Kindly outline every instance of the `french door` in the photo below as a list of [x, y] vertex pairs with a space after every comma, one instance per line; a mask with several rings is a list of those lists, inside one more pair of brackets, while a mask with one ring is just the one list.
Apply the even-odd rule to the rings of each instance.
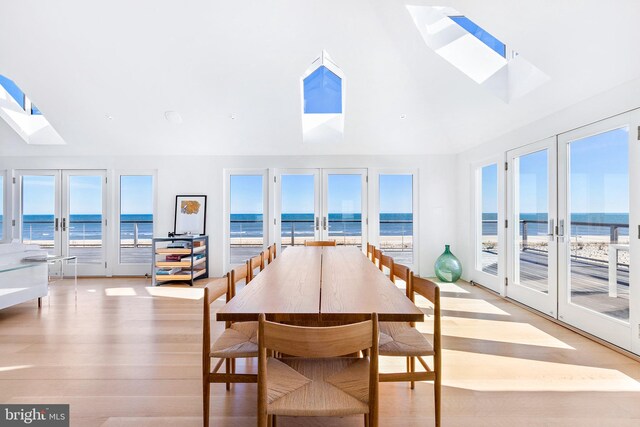
[[560, 221], [565, 223], [564, 236], [559, 237], [559, 319], [626, 349], [640, 351], [638, 344], [638, 312], [640, 297], [633, 284], [638, 263], [639, 211], [640, 206], [638, 194], [640, 186], [638, 135], [639, 113], [633, 112], [618, 116], [560, 135], [558, 139], [559, 191], [564, 196], [559, 199]]
[[[25, 170], [16, 172], [17, 192], [16, 190], [18, 227], [18, 237], [23, 243], [38, 244], [51, 255], [72, 256], [77, 257], [79, 275], [106, 275], [106, 172], [102, 170], [31, 170]], [[65, 275], [72, 272], [64, 271]]]
[[640, 112], [631, 112], [605, 120], [508, 152], [507, 231], [507, 280], [506, 295], [533, 308], [623, 348], [640, 354], [640, 292], [634, 284], [640, 251], [640, 149], [638, 145]]
[[548, 315], [555, 317], [557, 313], [557, 243], [555, 237], [555, 229], [557, 220], [556, 169], [556, 142], [555, 137], [507, 152], [508, 166], [507, 201], [507, 279], [506, 295]]
[[284, 169], [276, 171], [275, 234], [282, 248], [294, 245], [303, 245], [306, 240], [336, 240], [337, 245], [347, 245], [363, 247], [367, 233], [366, 197], [367, 191], [367, 169]]

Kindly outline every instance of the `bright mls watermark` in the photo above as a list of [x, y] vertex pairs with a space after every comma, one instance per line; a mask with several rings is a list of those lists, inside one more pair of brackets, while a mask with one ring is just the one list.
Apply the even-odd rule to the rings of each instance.
[[28, 426], [49, 427], [69, 427], [69, 404], [53, 404], [49, 405], [43, 404], [0, 404], [0, 427]]

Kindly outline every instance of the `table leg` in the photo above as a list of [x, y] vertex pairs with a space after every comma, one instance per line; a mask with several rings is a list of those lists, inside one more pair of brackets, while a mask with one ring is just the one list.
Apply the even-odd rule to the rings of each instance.
[[609, 260], [609, 270], [608, 274], [609, 280], [609, 284], [608, 289], [609, 297], [616, 298], [617, 296], [617, 260], [618, 252], [617, 248], [609, 246], [608, 256]]

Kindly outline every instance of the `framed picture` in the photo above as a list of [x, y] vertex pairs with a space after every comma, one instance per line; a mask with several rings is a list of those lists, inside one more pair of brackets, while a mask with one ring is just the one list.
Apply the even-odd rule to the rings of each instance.
[[174, 229], [174, 234], [179, 235], [189, 234], [196, 235], [202, 235], [206, 234], [206, 205], [207, 195], [176, 195]]

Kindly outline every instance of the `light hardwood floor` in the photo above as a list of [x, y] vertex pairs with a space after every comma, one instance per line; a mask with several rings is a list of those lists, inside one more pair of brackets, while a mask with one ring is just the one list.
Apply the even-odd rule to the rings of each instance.
[[[197, 426], [201, 424], [200, 354], [202, 289], [183, 287], [149, 288], [149, 281], [141, 279], [80, 279], [77, 308], [74, 304], [72, 283], [59, 282], [52, 285], [50, 300], [44, 299], [42, 308], [38, 311], [35, 301], [0, 311], [0, 401], [6, 403], [71, 403], [72, 426]], [[443, 426], [640, 426], [640, 364], [476, 287], [461, 285], [443, 285]], [[386, 384], [380, 386], [380, 426], [433, 426], [433, 391], [430, 383], [418, 383], [412, 392], [405, 383]], [[212, 426], [255, 426], [256, 385], [235, 385], [229, 393], [218, 384], [212, 386]], [[338, 419], [280, 419], [278, 426], [362, 426], [362, 417]], [[404, 367], [404, 359], [381, 358], [381, 370]], [[425, 300], [418, 300], [418, 304], [430, 313]], [[237, 369], [256, 369], [255, 362]], [[223, 325], [215, 325], [219, 334]]]

